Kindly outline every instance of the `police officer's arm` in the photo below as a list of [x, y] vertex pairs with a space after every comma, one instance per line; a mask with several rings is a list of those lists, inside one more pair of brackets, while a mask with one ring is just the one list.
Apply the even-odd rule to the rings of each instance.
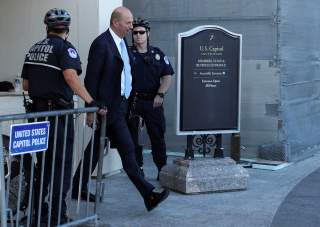
[[29, 81], [27, 79], [23, 79], [23, 89], [24, 91], [28, 91], [29, 89]]
[[[161, 78], [161, 82], [160, 86], [158, 90], [158, 93], [164, 93], [162, 94], [166, 93], [170, 86], [172, 77], [171, 75], [166, 75]], [[162, 105], [163, 103], [163, 97], [161, 97], [158, 95], [157, 94], [154, 100], [153, 107], [158, 107]]]
[[71, 69], [65, 69], [63, 72], [64, 78], [66, 82], [70, 87], [76, 95], [80, 96], [87, 104], [91, 103], [93, 100], [93, 99], [90, 95], [86, 89], [81, 83], [76, 71], [77, 70]]

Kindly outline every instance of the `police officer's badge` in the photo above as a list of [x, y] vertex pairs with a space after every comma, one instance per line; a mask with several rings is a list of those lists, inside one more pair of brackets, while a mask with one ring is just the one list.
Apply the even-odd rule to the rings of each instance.
[[73, 58], [77, 58], [77, 54], [76, 50], [72, 48], [68, 48], [68, 52], [70, 57]]
[[155, 59], [159, 61], [160, 60], [160, 56], [161, 55], [157, 54], [155, 55]]
[[169, 60], [167, 56], [164, 56], [164, 60], [167, 65], [171, 64], [169, 62]]

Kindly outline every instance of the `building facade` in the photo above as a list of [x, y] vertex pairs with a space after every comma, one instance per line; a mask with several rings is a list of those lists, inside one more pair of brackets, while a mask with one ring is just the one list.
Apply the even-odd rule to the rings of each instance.
[[[57, 7], [66, 8], [72, 15], [71, 33], [69, 39], [78, 49], [84, 68], [86, 67], [87, 56], [90, 44], [95, 37], [106, 29], [109, 23], [109, 17], [111, 12], [115, 7], [123, 4], [132, 10], [134, 16], [147, 18], [151, 23], [151, 41], [153, 45], [158, 46], [169, 56], [172, 65], [176, 67], [177, 51], [177, 34], [183, 32], [200, 25], [216, 25], [224, 27], [233, 32], [242, 34], [243, 42], [241, 105], [241, 142], [243, 146], [242, 157], [259, 157], [276, 160], [295, 161], [311, 155], [318, 150], [320, 143], [320, 100], [320, 87], [319, 80], [320, 58], [318, 37], [320, 30], [318, 23], [320, 6], [316, 0], [305, 1], [293, 0], [252, 0], [200, 0], [196, 2], [189, 0], [179, 0], [175, 1], [163, 0], [156, 1], [148, 0], [97, 0], [53, 1], [45, 0], [40, 2], [33, 0], [17, 1], [0, 0], [0, 81], [6, 80], [12, 81], [19, 76], [26, 51], [34, 41], [44, 36], [45, 28], [42, 21], [45, 12], [50, 8]], [[169, 150], [178, 151], [184, 151], [186, 144], [186, 137], [175, 136], [176, 96], [176, 81], [174, 80], [166, 98], [167, 138]], [[229, 135], [224, 135], [224, 145], [227, 149], [229, 145]]]
[[[157, 1], [145, 0], [124, 0], [124, 4], [133, 10], [134, 16], [141, 16], [150, 20], [152, 28], [151, 33], [151, 42], [155, 45], [161, 47], [169, 56], [174, 66], [177, 58], [177, 34], [183, 32], [200, 25], [216, 25], [224, 27], [233, 32], [242, 34], [243, 44], [241, 103], [241, 143], [245, 149], [241, 156], [258, 157], [276, 160], [295, 161], [311, 155], [318, 150], [320, 141], [319, 80], [319, 44], [318, 40], [319, 30], [318, 22], [320, 5], [314, 0], [303, 2], [296, 0], [275, 0], [267, 1], [233, 0], [229, 1], [217, 0], [201, 0], [196, 2], [189, 0], [170, 1], [166, 0]], [[166, 102], [169, 147], [178, 147], [185, 143], [185, 138], [175, 137], [175, 106], [176, 84], [173, 84]], [[225, 145], [228, 148], [228, 140]]]

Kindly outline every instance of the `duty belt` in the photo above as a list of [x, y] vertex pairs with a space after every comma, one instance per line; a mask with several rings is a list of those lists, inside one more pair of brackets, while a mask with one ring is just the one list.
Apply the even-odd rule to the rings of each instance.
[[72, 109], [74, 105], [72, 100], [69, 102], [61, 98], [57, 99], [52, 99], [36, 98], [32, 98], [33, 102], [33, 104], [36, 110], [43, 110], [41, 111], [48, 110], [57, 110], [68, 109]]
[[139, 92], [135, 92], [134, 95], [134, 97], [137, 97], [138, 99], [147, 100], [153, 100], [156, 95], [155, 93], [151, 93]]

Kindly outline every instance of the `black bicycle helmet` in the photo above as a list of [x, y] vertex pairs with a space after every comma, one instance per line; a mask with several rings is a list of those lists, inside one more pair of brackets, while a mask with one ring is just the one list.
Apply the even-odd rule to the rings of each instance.
[[49, 27], [47, 28], [60, 29], [68, 29], [70, 25], [71, 21], [71, 19], [70, 15], [66, 10], [62, 9], [54, 8], [55, 9], [50, 9], [46, 14], [44, 19], [44, 23]]
[[139, 17], [135, 19], [134, 18], [133, 24], [133, 28], [138, 27], [142, 27], [147, 28], [145, 29], [149, 31], [150, 29], [150, 25], [148, 21]]

